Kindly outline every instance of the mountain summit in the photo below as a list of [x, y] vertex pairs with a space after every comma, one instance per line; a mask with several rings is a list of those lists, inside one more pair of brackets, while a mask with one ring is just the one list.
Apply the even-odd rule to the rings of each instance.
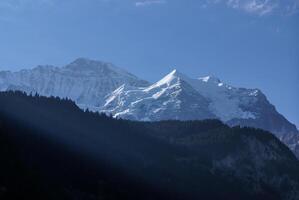
[[173, 71], [157, 82], [147, 87], [141, 87], [127, 88], [123, 86], [111, 94], [107, 96], [106, 102], [102, 110], [102, 112], [113, 114], [116, 117], [124, 118], [134, 120], [151, 121], [166, 120], [170, 119], [185, 120], [199, 119], [216, 118], [216, 116], [208, 110], [209, 101], [206, 99], [187, 83], [188, 77], [180, 73], [176, 70]]
[[53, 96], [72, 99], [81, 109], [87, 109], [98, 112], [104, 112], [120, 118], [143, 121], [175, 120], [186, 120], [219, 119], [229, 125], [234, 126], [238, 125], [259, 128], [272, 132], [293, 150], [299, 157], [299, 134], [297, 128], [278, 112], [261, 91], [256, 89], [237, 88], [224, 83], [217, 78], [212, 76], [203, 77], [195, 79], [191, 78], [176, 70], [172, 71], [160, 80], [155, 83], [151, 84], [110, 63], [80, 58], [67, 65], [62, 67], [47, 66], [39, 66], [35, 68], [13, 72], [6, 71], [0, 72], [0, 91], [13, 90], [20, 90], [29, 93], [37, 93], [43, 96]]
[[44, 96], [55, 96], [63, 98], [69, 98], [76, 102], [79, 105], [86, 108], [91, 107], [98, 107], [102, 105], [105, 96], [123, 84], [135, 86], [145, 86], [150, 84], [146, 81], [142, 80], [131, 74], [109, 63], [80, 58], [67, 65], [62, 67], [44, 66], [39, 66], [35, 68], [23, 70], [16, 72], [4, 71], [6, 72], [0, 72], [0, 82], [1, 80], [0, 88], [2, 91], [9, 90], [20, 90], [29, 93], [37, 93]]
[[176, 69], [175, 69], [172, 71], [159, 81], [155, 84], [158, 86], [165, 85], [163, 84], [172, 85], [170, 84], [174, 81], [183, 80], [185, 80], [189, 78], [185, 75], [181, 73]]

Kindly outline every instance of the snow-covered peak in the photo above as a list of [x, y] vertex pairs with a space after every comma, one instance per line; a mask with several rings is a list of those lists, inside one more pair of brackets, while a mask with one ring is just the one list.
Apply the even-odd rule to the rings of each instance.
[[36, 67], [32, 69], [26, 69], [15, 72], [10, 72], [0, 73], [0, 91], [9, 90], [21, 90], [27, 92], [27, 93], [36, 92], [44, 96], [55, 96], [63, 98], [67, 97], [76, 102], [80, 107], [92, 109], [102, 106], [106, 95], [110, 93], [122, 85], [141, 87], [150, 85], [147, 81], [142, 80], [131, 74], [109, 63], [81, 58], [80, 58], [63, 67], [57, 67], [44, 65]]
[[190, 85], [201, 92], [205, 92], [201, 89], [214, 90], [214, 92], [218, 92], [219, 90], [223, 90], [232, 89], [232, 87], [220, 81], [220, 79], [214, 76], [211, 76], [201, 77], [197, 79], [191, 78], [175, 69], [172, 71], [160, 80], [152, 85], [150, 88], [157, 87], [166, 86], [168, 87], [175, 84], [179, 84], [183, 82], [182, 81]]
[[170, 76], [180, 78], [184, 78], [187, 76], [185, 75], [176, 69], [174, 69], [166, 76]]
[[63, 66], [64, 69], [83, 74], [85, 73], [97, 75], [99, 74], [104, 75], [117, 75], [124, 76], [132, 78], [137, 79], [137, 77], [124, 70], [119, 68], [108, 62], [93, 60], [85, 58], [79, 58], [77, 59], [64, 67]]
[[143, 90], [148, 93], [154, 93], [154, 97], [158, 96], [158, 98], [169, 91], [176, 91], [176, 94], [187, 94], [196, 93], [206, 98], [210, 103], [208, 107], [213, 114], [223, 121], [226, 122], [235, 118], [242, 119], [255, 119], [256, 115], [252, 112], [242, 109], [244, 107], [257, 101], [255, 93], [251, 90], [244, 90], [232, 87], [222, 82], [217, 78], [213, 76], [209, 76], [196, 79], [190, 78], [177, 70], [173, 70], [159, 81], [148, 87]]
[[86, 58], [78, 58], [66, 66], [70, 67], [81, 66], [82, 68], [85, 67], [92, 66], [96, 66], [101, 67], [111, 65], [110, 63], [96, 60], [94, 60]]
[[150, 121], [174, 119], [183, 120], [190, 120], [210, 118], [217, 118], [208, 108], [209, 104], [208, 100], [198, 93], [188, 83], [185, 79], [189, 79], [188, 77], [176, 70], [174, 70], [159, 81], [148, 87], [128, 87], [124, 84], [118, 88], [109, 95], [106, 96], [106, 102], [102, 108], [102, 112], [110, 113], [114, 116], [133, 120]]
[[170, 73], [165, 76], [160, 80], [149, 87], [145, 90], [150, 90], [157, 87], [163, 87], [163, 86], [167, 87], [171, 86], [175, 84], [179, 84], [182, 81], [186, 81], [190, 79], [185, 75], [181, 73], [176, 69], [175, 69], [170, 72]]
[[88, 69], [91, 70], [91, 69], [95, 70], [101, 68], [108, 68], [109, 63], [102, 62], [100, 61], [96, 61], [84, 58], [78, 58], [69, 64], [65, 66], [65, 68], [73, 70], [84, 70]]
[[179, 70], [175, 69], [171, 71], [167, 76], [170, 76], [181, 79], [181, 80], [185, 80], [190, 79], [188, 76], [180, 72]]

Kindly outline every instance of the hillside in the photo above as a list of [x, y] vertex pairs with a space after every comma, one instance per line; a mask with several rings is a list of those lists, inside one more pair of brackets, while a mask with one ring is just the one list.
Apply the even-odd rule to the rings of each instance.
[[0, 199], [166, 199], [226, 199], [299, 199], [299, 162], [290, 150], [269, 132], [251, 128], [230, 127], [217, 120], [187, 121], [136, 122], [112, 118], [104, 115], [80, 110], [75, 103], [70, 100], [27, 95], [20, 92], [1, 92], [0, 97], [0, 154], [3, 159], [0, 169]]

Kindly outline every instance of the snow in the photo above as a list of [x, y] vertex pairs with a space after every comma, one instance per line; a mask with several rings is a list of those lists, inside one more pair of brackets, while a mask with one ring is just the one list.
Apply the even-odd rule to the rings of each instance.
[[[242, 109], [248, 105], [254, 103], [258, 97], [259, 90], [249, 90], [243, 93], [237, 88], [228, 85], [220, 81], [217, 77], [211, 76], [202, 77], [197, 79], [192, 79], [175, 69], [160, 80], [151, 85], [145, 81], [139, 79], [133, 75], [109, 63], [101, 62], [80, 58], [65, 67], [43, 66], [39, 66], [31, 70], [22, 70], [18, 72], [1, 72], [0, 77], [0, 89], [3, 91], [9, 88], [17, 89], [29, 92], [35, 92], [45, 96], [55, 96], [63, 98], [69, 98], [73, 100], [82, 108], [102, 112], [112, 113], [116, 116], [124, 116], [129, 114], [139, 119], [141, 115], [149, 115], [141, 117], [151, 119], [150, 115], [158, 113], [167, 112], [168, 109], [175, 109], [178, 113], [180, 109], [198, 109], [198, 112], [206, 113], [208, 117], [215, 116], [225, 122], [235, 118], [242, 119], [256, 119], [256, 113]], [[199, 110], [206, 107], [208, 111]], [[183, 105], [187, 101], [191, 105]]]
[[[182, 108], [182, 103], [180, 95], [189, 93], [196, 95], [199, 99], [204, 97], [209, 103], [207, 106], [209, 110], [212, 114], [208, 114], [207, 118], [213, 115], [225, 122], [236, 118], [241, 119], [256, 119], [255, 113], [241, 109], [243, 108], [242, 102], [246, 102], [251, 103], [256, 101], [250, 89], [247, 93], [241, 93], [238, 89], [221, 82], [218, 78], [211, 76], [204, 77], [197, 79], [192, 79], [175, 69], [160, 80], [148, 87], [132, 88], [123, 91], [125, 86], [113, 92], [110, 97], [107, 98], [103, 111], [107, 112], [111, 112], [118, 116], [122, 115], [124, 117], [129, 113], [122, 110], [130, 109], [130, 115], [137, 117], [142, 112], [147, 118], [154, 113], [159, 113], [162, 111], [166, 111], [168, 107], [178, 110]], [[144, 104], [149, 105], [154, 105], [159, 102], [158, 108], [149, 109], [145, 111], [141, 111], [144, 107], [141, 109], [137, 108]], [[206, 106], [196, 102], [188, 105], [190, 109], [199, 109]], [[110, 104], [117, 105], [118, 106], [111, 106], [112, 110], [106, 109]], [[111, 103], [112, 99], [113, 100], [118, 102]]]
[[204, 82], [208, 82], [210, 78], [209, 76], [200, 78], [198, 78]]
[[12, 88], [15, 90], [21, 90], [28, 93], [32, 92], [36, 92], [44, 96], [52, 96], [64, 98], [69, 98], [76, 102], [79, 105], [83, 105], [93, 108], [102, 106], [106, 95], [107, 95], [123, 84], [135, 86], [145, 86], [150, 85], [145, 81], [141, 80], [127, 72], [126, 72], [115, 67], [111, 64], [107, 63], [82, 59], [77, 59], [77, 60], [68, 65], [63, 67], [45, 66], [41, 66], [31, 69], [23, 70], [16, 72], [2, 72], [0, 76], [0, 83], [2, 83], [0, 87], [2, 91]]
[[[218, 117], [225, 122], [235, 118], [248, 119], [250, 118], [255, 119], [254, 113], [248, 113], [248, 111], [243, 111], [241, 107], [242, 102], [241, 101], [240, 94], [238, 94], [238, 89], [234, 89], [230, 86], [223, 83], [217, 78], [212, 76], [208, 76], [197, 79], [190, 78], [185, 75], [180, 73], [176, 70], [174, 70], [160, 81], [153, 85], [161, 86], [162, 83], [167, 84], [170, 88], [170, 84], [174, 82], [175, 78], [177, 78], [186, 82], [192, 87], [199, 93], [205, 97], [210, 101], [209, 109]], [[248, 100], [251, 101], [256, 101], [254, 100]], [[250, 95], [247, 96], [250, 98]]]
[[186, 79], [188, 79], [188, 77], [178, 71], [178, 70], [175, 69], [172, 71], [163, 78], [157, 82], [153, 84], [147, 88], [144, 89], [144, 91], [148, 91], [161, 87], [166, 87], [176, 86], [178, 82], [178, 81]]
[[249, 95], [252, 96], [258, 96], [259, 90], [254, 90], [252, 93], [251, 91]]
[[152, 86], [160, 86], [165, 84], [169, 86], [174, 79], [176, 78], [177, 70], [175, 69], [167, 75], [155, 84]]

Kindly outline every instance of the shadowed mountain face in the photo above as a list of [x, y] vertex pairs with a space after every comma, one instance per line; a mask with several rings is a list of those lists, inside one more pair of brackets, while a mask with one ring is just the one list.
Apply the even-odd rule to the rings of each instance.
[[0, 199], [134, 199], [256, 199], [299, 199], [299, 162], [288, 148], [269, 132], [251, 128], [230, 127], [217, 120], [187, 121], [137, 122], [113, 119], [101, 114], [81, 111], [72, 101], [36, 96], [32, 97], [19, 92], [1, 92], [0, 97], [0, 154], [2, 159], [0, 169]]
[[0, 91], [15, 90], [21, 90], [27, 93], [36, 92], [41, 95], [46, 96], [55, 96], [63, 98], [67, 97], [75, 102], [80, 108], [110, 114], [115, 117], [134, 120], [145, 121], [155, 121], [173, 119], [186, 120], [218, 119], [231, 126], [239, 125], [264, 129], [273, 133], [286, 144], [299, 157], [299, 133], [296, 127], [280, 114], [261, 91], [257, 89], [249, 89], [233, 87], [222, 82], [217, 78], [211, 76], [195, 79], [190, 78], [183, 74], [175, 70], [170, 73], [159, 81], [153, 84], [144, 81], [131, 74], [112, 65], [112, 64], [80, 58], [68, 65], [60, 68], [51, 66], [40, 66], [30, 70], [23, 70], [14, 73], [10, 72], [0, 72]]

